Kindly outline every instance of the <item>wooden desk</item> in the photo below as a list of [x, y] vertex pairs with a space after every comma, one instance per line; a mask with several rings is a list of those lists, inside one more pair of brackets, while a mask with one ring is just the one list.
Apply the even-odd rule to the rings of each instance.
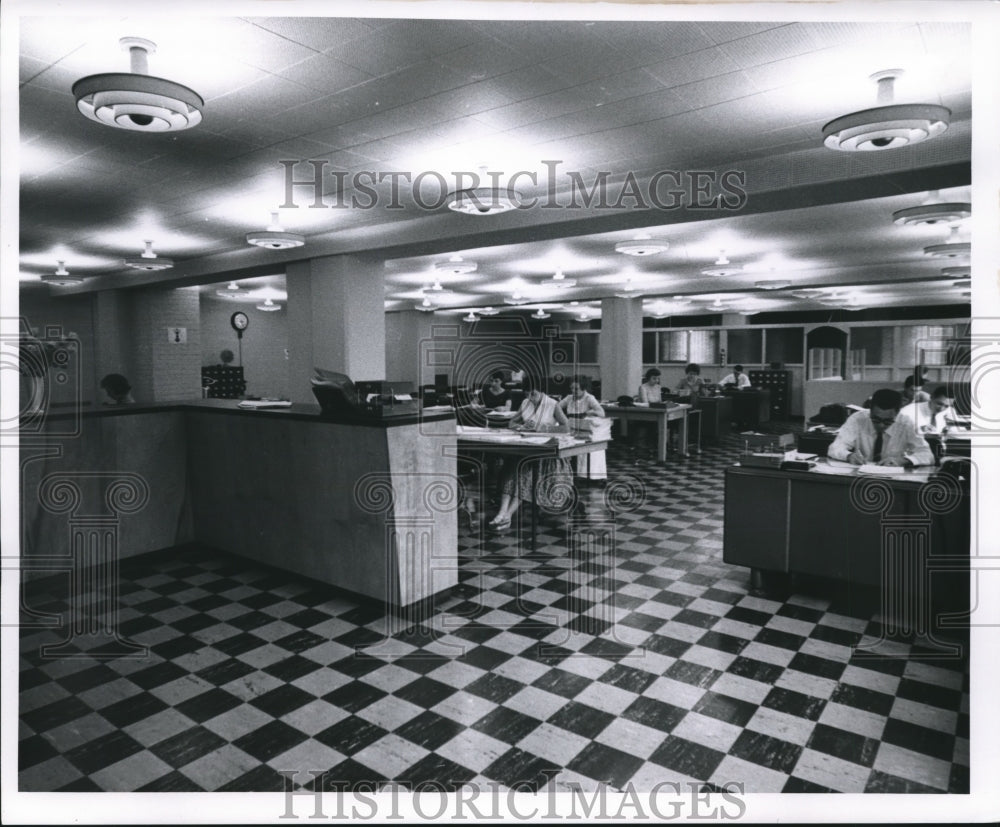
[[[689, 403], [678, 404], [665, 408], [658, 408], [642, 406], [633, 406], [621, 407], [613, 403], [602, 403], [606, 416], [613, 419], [617, 418], [621, 423], [621, 435], [627, 436], [628, 421], [651, 421], [657, 424], [657, 457], [659, 462], [666, 462], [668, 445], [668, 421], [680, 421], [680, 452], [682, 456], [689, 456], [690, 442], [688, 424], [688, 414], [692, 407]], [[694, 447], [695, 453], [700, 453], [701, 427], [700, 418], [698, 418]]]
[[[558, 444], [551, 442], [551, 438], [565, 435], [546, 433], [514, 432], [495, 429], [467, 427], [460, 426], [458, 430], [457, 449], [460, 456], [469, 457], [485, 454], [516, 459], [519, 465], [530, 461], [532, 474], [531, 547], [535, 547], [537, 528], [537, 508], [535, 498], [538, 482], [538, 460], [545, 458], [569, 458], [607, 449], [609, 440], [590, 440], [578, 437], [570, 444]], [[544, 444], [539, 440], [543, 437], [547, 438]]]
[[[971, 457], [971, 437], [969, 432], [949, 433], [944, 448], [941, 436], [937, 434], [924, 434], [924, 438], [930, 446], [936, 459], [940, 460], [942, 456], [954, 456], [967, 458]], [[797, 439], [797, 449], [800, 453], [813, 454], [821, 457], [825, 457], [830, 446], [836, 437], [836, 429], [817, 431], [807, 431], [799, 435]]]
[[[878, 586], [898, 600], [901, 588], [912, 601], [903, 609], [915, 611], [922, 599], [933, 599], [937, 607], [955, 612], [967, 611], [969, 590], [968, 569], [970, 542], [970, 494], [954, 481], [933, 479], [929, 472], [913, 472], [891, 477], [861, 477], [852, 469], [836, 469], [820, 464], [812, 471], [788, 471], [734, 466], [725, 470], [724, 561], [762, 571], [794, 573], [833, 578], [862, 586]], [[949, 496], [932, 497], [945, 491]]]

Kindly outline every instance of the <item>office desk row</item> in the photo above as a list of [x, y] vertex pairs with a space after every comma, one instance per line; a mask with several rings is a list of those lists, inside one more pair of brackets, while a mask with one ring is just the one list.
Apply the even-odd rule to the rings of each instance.
[[668, 403], [670, 407], [655, 407], [636, 405], [623, 407], [613, 403], [601, 403], [606, 415], [613, 419], [618, 419], [621, 425], [621, 436], [626, 437], [628, 433], [628, 422], [633, 421], [655, 422], [657, 429], [657, 460], [662, 463], [666, 463], [669, 444], [668, 431], [668, 422], [679, 421], [679, 451], [682, 456], [689, 457], [691, 449], [700, 454], [701, 432], [700, 412], [689, 403]]

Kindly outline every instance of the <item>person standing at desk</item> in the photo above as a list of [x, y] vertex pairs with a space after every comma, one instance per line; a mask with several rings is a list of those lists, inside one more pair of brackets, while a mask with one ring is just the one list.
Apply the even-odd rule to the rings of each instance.
[[639, 386], [637, 394], [637, 401], [644, 403], [660, 402], [662, 398], [661, 379], [661, 372], [655, 368], [651, 368], [645, 372], [643, 379], [643, 383]]
[[694, 363], [689, 363], [685, 369], [685, 377], [681, 381], [677, 389], [677, 394], [682, 397], [689, 397], [693, 403], [697, 397], [703, 394], [705, 382], [700, 375], [700, 366]]
[[[605, 412], [596, 398], [585, 389], [583, 381], [577, 377], [570, 384], [570, 394], [558, 404], [570, 421], [571, 427], [576, 423], [588, 417], [605, 418]], [[576, 457], [576, 473], [577, 477], [595, 481], [607, 481], [606, 451], [596, 451]]]
[[510, 392], [503, 384], [503, 374], [499, 372], [495, 372], [490, 377], [489, 383], [483, 390], [481, 394], [481, 400], [483, 405], [489, 410], [498, 410], [509, 411], [511, 408], [511, 396]]
[[928, 444], [908, 420], [899, 419], [902, 397], [899, 392], [891, 389], [879, 389], [872, 396], [870, 409], [856, 412], [843, 424], [828, 451], [828, 457], [857, 465], [868, 464], [909, 467], [934, 464], [933, 454]]
[[[522, 499], [530, 500], [534, 494], [537, 504], [547, 507], [557, 507], [563, 504], [557, 492], [560, 486], [570, 487], [572, 480], [572, 470], [568, 458], [546, 457], [539, 460], [537, 490], [532, 492], [532, 475], [530, 463], [506, 462], [503, 473], [501, 502], [498, 513], [489, 524], [494, 531], [504, 531], [508, 529]], [[526, 396], [518, 412], [511, 420], [510, 428], [548, 432], [569, 432], [568, 419], [559, 404], [540, 390], [534, 377], [525, 375], [522, 381]]]
[[901, 419], [906, 419], [912, 424], [917, 433], [941, 433], [947, 429], [949, 420], [954, 420], [953, 400], [949, 395], [947, 386], [942, 385], [935, 388], [930, 396], [929, 401], [923, 402], [915, 401], [901, 408], [899, 415]]
[[741, 390], [752, 387], [748, 376], [744, 373], [744, 369], [742, 365], [735, 365], [732, 372], [722, 379], [721, 386], [734, 386], [737, 390]]

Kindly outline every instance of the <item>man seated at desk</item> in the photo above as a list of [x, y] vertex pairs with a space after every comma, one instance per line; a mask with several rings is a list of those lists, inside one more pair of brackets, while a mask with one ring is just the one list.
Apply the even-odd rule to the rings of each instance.
[[899, 415], [901, 419], [909, 421], [918, 433], [934, 433], [939, 434], [945, 431], [950, 423], [954, 421], [955, 415], [953, 408], [953, 400], [949, 395], [947, 386], [941, 385], [934, 389], [928, 401], [915, 401], [901, 408]]
[[828, 450], [828, 457], [857, 465], [870, 464], [908, 467], [934, 464], [933, 454], [925, 439], [917, 433], [909, 421], [898, 419], [903, 395], [891, 389], [879, 389], [872, 396], [870, 409], [856, 412], [846, 421]]
[[744, 369], [742, 365], [735, 365], [732, 372], [722, 379], [720, 383], [723, 387], [734, 387], [738, 390], [742, 390], [751, 387], [751, 383], [748, 376], [744, 373]]

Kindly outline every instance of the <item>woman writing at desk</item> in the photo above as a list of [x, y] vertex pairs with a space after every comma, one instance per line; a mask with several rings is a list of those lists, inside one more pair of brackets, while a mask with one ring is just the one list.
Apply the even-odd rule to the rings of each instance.
[[[596, 398], [584, 388], [590, 383], [581, 377], [575, 377], [570, 386], [570, 394], [558, 404], [570, 421], [570, 428], [577, 429], [587, 417], [604, 419], [605, 412]], [[576, 457], [576, 476], [594, 481], [605, 481], [607, 476], [605, 451], [596, 451]]]
[[[556, 402], [538, 389], [536, 379], [525, 374], [523, 385], [526, 396], [517, 414], [512, 418], [510, 428], [520, 430], [550, 432], [568, 432], [568, 418]], [[532, 475], [530, 463], [506, 462], [501, 482], [502, 488], [501, 504], [497, 515], [489, 524], [493, 530], [502, 531], [507, 529], [522, 500], [532, 499]], [[571, 485], [572, 478], [569, 460], [564, 458], [546, 457], [538, 461], [538, 481], [536, 493], [536, 503], [544, 507], [554, 508], [564, 505], [557, 489]]]

